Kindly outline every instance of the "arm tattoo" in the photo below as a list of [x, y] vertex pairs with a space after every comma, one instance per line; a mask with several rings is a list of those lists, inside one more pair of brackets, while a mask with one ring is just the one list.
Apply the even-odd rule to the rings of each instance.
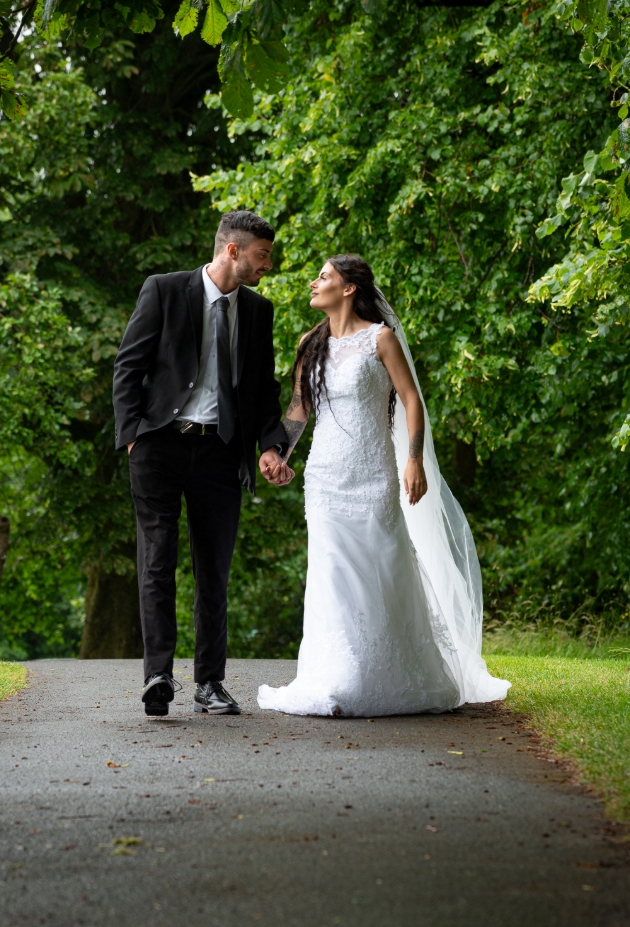
[[[282, 421], [289, 441], [289, 446], [286, 453], [283, 458], [286, 462], [295, 447], [305, 428], [308, 421], [309, 411], [303, 408], [302, 400], [302, 396], [299, 384], [296, 384], [292, 398]], [[307, 417], [302, 421], [289, 417], [301, 411]]]
[[291, 401], [289, 405], [285, 414], [288, 416], [292, 413], [298, 410], [302, 405], [302, 399], [301, 392], [298, 385], [296, 385]]
[[307, 423], [306, 420], [302, 422], [284, 418], [283, 423], [289, 442], [289, 446], [283, 459], [286, 461], [295, 447], [305, 428]]
[[409, 456], [412, 458], [416, 458], [422, 455], [424, 444], [424, 429], [420, 429], [410, 438], [409, 449]]

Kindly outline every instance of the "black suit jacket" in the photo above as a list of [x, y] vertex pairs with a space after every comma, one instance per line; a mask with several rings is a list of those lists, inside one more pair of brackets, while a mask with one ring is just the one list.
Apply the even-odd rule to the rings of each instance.
[[[113, 396], [116, 424], [116, 448], [121, 450], [145, 433], [164, 427], [174, 420], [189, 398], [198, 375], [203, 323], [204, 267], [195, 270], [150, 276], [144, 283], [121, 343], [114, 367]], [[273, 323], [273, 306], [269, 300], [241, 285], [238, 295], [237, 384], [238, 419], [244, 452], [240, 475], [242, 484], [253, 492], [255, 487], [256, 462], [255, 443], [263, 451], [274, 445], [288, 446], [286, 433], [281, 423], [280, 386], [274, 376]]]

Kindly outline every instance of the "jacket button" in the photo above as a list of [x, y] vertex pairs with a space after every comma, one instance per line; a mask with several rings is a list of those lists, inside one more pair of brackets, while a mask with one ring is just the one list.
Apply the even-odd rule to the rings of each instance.
[[189, 388], [192, 389], [194, 385], [192, 381], [190, 384], [189, 382]]
[[180, 411], [177, 409], [178, 408], [174, 409], [174, 414], [176, 414]]

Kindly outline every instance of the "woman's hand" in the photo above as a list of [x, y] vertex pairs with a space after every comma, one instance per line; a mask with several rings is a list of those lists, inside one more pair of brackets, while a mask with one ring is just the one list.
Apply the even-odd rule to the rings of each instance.
[[427, 493], [427, 482], [422, 459], [421, 457], [409, 458], [404, 474], [404, 487], [408, 497], [409, 504], [413, 506]]
[[259, 462], [259, 468], [262, 475], [268, 482], [278, 485], [286, 485], [291, 482], [295, 474], [275, 448], [268, 448], [261, 456]]

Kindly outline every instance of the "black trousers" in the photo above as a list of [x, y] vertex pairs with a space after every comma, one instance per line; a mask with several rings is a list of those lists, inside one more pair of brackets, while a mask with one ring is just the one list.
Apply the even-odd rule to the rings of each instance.
[[227, 445], [216, 435], [182, 435], [170, 426], [141, 437], [133, 447], [129, 458], [131, 489], [137, 515], [138, 535], [138, 570], [141, 616], [145, 655], [144, 664], [145, 679], [158, 672], [172, 673], [177, 632], [175, 575], [178, 549], [178, 524], [183, 493], [187, 504], [188, 527], [195, 585], [194, 617], [196, 634], [194, 676], [196, 682], [224, 680], [227, 640], [227, 585], [240, 514], [241, 490], [238, 472], [242, 451], [239, 437]]

